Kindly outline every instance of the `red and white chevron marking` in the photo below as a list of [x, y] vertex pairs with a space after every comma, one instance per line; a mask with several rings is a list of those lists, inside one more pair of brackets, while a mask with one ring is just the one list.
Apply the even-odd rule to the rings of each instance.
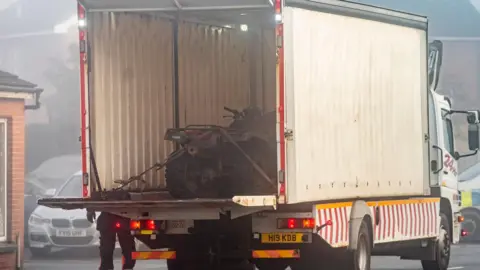
[[[374, 227], [375, 243], [379, 243], [403, 240], [417, 239], [418, 238], [433, 237], [437, 236], [439, 232], [439, 202], [427, 202], [425, 203], [405, 203], [389, 205], [378, 205], [379, 209], [380, 219], [379, 225]], [[375, 206], [370, 206], [373, 214]]]
[[[378, 208], [379, 218], [379, 225], [373, 224], [374, 236], [375, 243], [382, 243], [423, 238], [434, 237], [438, 235], [439, 231], [439, 201], [429, 200], [424, 201], [418, 200], [403, 200], [399, 201], [390, 201], [368, 202], [373, 220], [375, 220], [376, 207]], [[320, 236], [333, 247], [338, 247], [347, 246], [349, 242], [349, 223], [351, 208], [351, 204], [345, 203], [338, 203], [340, 204], [317, 205], [315, 216], [317, 225], [325, 224], [329, 219], [333, 224], [330, 226], [326, 226], [318, 232]]]
[[335, 207], [330, 208], [318, 209], [322, 205], [317, 205], [316, 221], [319, 226], [327, 223], [328, 220], [332, 221], [332, 226], [326, 226], [318, 232], [320, 236], [329, 244], [334, 247], [340, 247], [348, 245], [349, 237], [348, 233], [349, 231], [349, 226], [348, 222], [350, 218], [351, 206]]

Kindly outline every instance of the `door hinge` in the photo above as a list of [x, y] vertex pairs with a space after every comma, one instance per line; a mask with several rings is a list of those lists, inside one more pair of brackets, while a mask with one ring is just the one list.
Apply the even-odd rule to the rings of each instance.
[[424, 134], [424, 138], [425, 142], [429, 141], [429, 139], [430, 139], [428, 134]]
[[294, 139], [293, 136], [293, 130], [291, 129], [287, 129], [286, 128], [285, 133], [284, 135], [286, 140], [290, 140], [290, 141]]

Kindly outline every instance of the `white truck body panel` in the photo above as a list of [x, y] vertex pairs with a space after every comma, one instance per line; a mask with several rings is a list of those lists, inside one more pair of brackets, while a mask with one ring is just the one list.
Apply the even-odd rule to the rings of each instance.
[[428, 133], [427, 92], [427, 34], [425, 30], [343, 15], [292, 7], [284, 7], [284, 18], [286, 129], [293, 131], [293, 139], [287, 141], [287, 199], [288, 203], [355, 198], [424, 195], [429, 194], [429, 145], [425, 137]]
[[[293, 140], [287, 142], [287, 203], [372, 197], [425, 195], [429, 192], [428, 143], [424, 139], [428, 129], [427, 116], [427, 41], [425, 29], [419, 29], [342, 15], [285, 6], [283, 15], [285, 34], [286, 129], [293, 130]], [[190, 124], [229, 124], [223, 117], [222, 106], [240, 109], [255, 103], [266, 112], [282, 108], [275, 82], [275, 41], [272, 28], [263, 28], [256, 34], [253, 26], [246, 32], [186, 20], [178, 24], [178, 109], [174, 105], [173, 35], [172, 20], [159, 11], [174, 7], [142, 6], [152, 2], [132, 1], [86, 0], [90, 63], [89, 86], [89, 120], [87, 128], [102, 187], [109, 190], [117, 186], [113, 181], [131, 177], [165, 158], [172, 149], [171, 144], [163, 141], [164, 132], [175, 125], [174, 117], [178, 117], [180, 127]], [[226, 14], [241, 13], [240, 8], [256, 5], [254, 0], [223, 6], [213, 0], [197, 6], [199, 12], [217, 20], [226, 20], [215, 10], [227, 8]], [[155, 172], [145, 175], [146, 185], [136, 182], [130, 186], [136, 189], [152, 189], [165, 187], [163, 172]], [[372, 8], [388, 17], [404, 14]], [[259, 21], [273, 16], [267, 7]], [[91, 184], [95, 176], [89, 163]], [[338, 6], [341, 1], [329, 1]], [[149, 16], [141, 15], [149, 9]]]

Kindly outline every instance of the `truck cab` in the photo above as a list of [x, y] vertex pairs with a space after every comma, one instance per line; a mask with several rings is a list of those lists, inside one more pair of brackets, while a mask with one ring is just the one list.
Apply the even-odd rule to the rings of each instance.
[[[478, 126], [478, 111], [453, 110], [451, 102], [449, 98], [436, 92], [442, 63], [442, 51], [443, 47], [441, 41], [432, 41], [429, 47], [429, 83], [430, 87], [429, 92], [429, 117], [430, 141], [431, 149], [430, 153], [431, 167], [431, 194], [441, 197], [441, 207], [451, 214], [449, 218], [452, 228], [451, 243], [458, 243], [461, 236], [467, 234], [461, 230], [461, 223], [463, 220], [462, 214], [460, 213], [461, 205], [458, 176], [458, 161], [459, 159], [477, 154], [479, 141]], [[469, 148], [471, 152], [467, 153], [460, 153], [456, 150], [454, 136], [452, 118], [454, 114], [463, 114], [469, 126], [468, 139]]]

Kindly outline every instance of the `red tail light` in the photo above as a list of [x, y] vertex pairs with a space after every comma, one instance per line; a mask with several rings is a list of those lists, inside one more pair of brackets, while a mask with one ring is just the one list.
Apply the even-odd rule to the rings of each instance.
[[84, 185], [83, 188], [83, 192], [82, 193], [83, 197], [87, 197], [88, 195], [88, 186]]
[[275, 0], [274, 7], [276, 15], [277, 14], [281, 13], [281, 7], [282, 5], [281, 0]]
[[461, 231], [461, 236], [464, 237], [468, 235], [468, 232], [463, 229]]
[[131, 222], [130, 220], [130, 229], [133, 230], [146, 230], [153, 231], [157, 230], [157, 224], [155, 220], [139, 220], [141, 221], [136, 220], [132, 220]]
[[297, 223], [296, 219], [288, 219], [287, 222], [287, 226], [289, 229], [293, 229], [296, 228], [296, 223]]
[[130, 221], [130, 229], [133, 230], [139, 230], [141, 228], [141, 224], [140, 221], [132, 221], [134, 220]]
[[156, 229], [156, 225], [154, 220], [147, 220], [145, 224], [146, 229], [149, 230], [154, 230]]
[[315, 219], [311, 218], [283, 218], [281, 219], [277, 219], [277, 228], [280, 229], [311, 229], [315, 228]]
[[115, 226], [117, 229], [121, 228], [121, 226], [120, 222], [116, 222]]
[[303, 222], [303, 226], [301, 227], [306, 228], [313, 229], [315, 226], [315, 220], [310, 218], [308, 219], [304, 219]]

